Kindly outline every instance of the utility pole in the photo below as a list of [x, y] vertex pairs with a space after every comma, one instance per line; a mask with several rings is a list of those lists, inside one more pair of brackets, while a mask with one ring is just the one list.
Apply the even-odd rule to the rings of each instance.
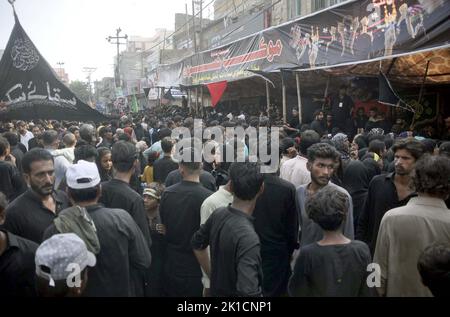
[[195, 20], [195, 2], [196, 1], [192, 0], [192, 11], [193, 29], [193, 35], [194, 49], [194, 53], [197, 53], [196, 33]]
[[164, 29], [164, 34], [163, 47], [159, 54], [160, 54], [160, 59], [159, 64], [163, 64], [163, 56], [165, 51], [166, 39], [166, 29]]
[[84, 67], [83, 70], [84, 73], [87, 73], [87, 77], [86, 77], [88, 81], [89, 89], [89, 96], [91, 104], [92, 104], [92, 93], [91, 80], [91, 76], [97, 69], [98, 68], [88, 67]]
[[190, 33], [190, 26], [188, 14], [188, 6], [186, 2], [185, 5], [186, 21], [187, 31], [187, 35], [186, 39], [187, 43], [187, 49], [189, 49]]
[[[124, 36], [119, 36], [120, 32], [122, 31], [120, 27], [116, 30], [116, 36], [109, 36], [105, 39], [110, 43], [116, 45], [117, 45], [117, 63], [115, 75], [116, 79], [116, 87], [120, 87], [121, 86], [120, 75], [120, 71], [119, 67], [120, 63], [120, 58], [119, 51], [120, 45], [126, 45], [126, 43], [121, 43], [119, 39], [123, 39], [127, 40], [129, 36], [125, 34]], [[116, 42], [111, 42], [112, 40], [116, 40]]]
[[199, 50], [202, 51], [202, 47], [203, 35], [202, 30], [203, 32], [203, 1], [201, 0], [199, 0], [200, 10], [200, 25], [199, 42]]
[[64, 74], [63, 65], [66, 63], [62, 62], [57, 62], [56, 64], [59, 66], [58, 71], [58, 75], [60, 78], [60, 80], [64, 82]]
[[[200, 18], [199, 25], [199, 37], [198, 35], [199, 41], [198, 46], [195, 51], [201, 51], [202, 49], [203, 33], [202, 35], [203, 23], [203, 1], [201, 0], [194, 0], [193, 3], [193, 18], [195, 21], [195, 11], [198, 11], [199, 13], [199, 20]], [[194, 27], [194, 36], [196, 36], [195, 24]], [[194, 10], [194, 4], [195, 6], [197, 10]]]

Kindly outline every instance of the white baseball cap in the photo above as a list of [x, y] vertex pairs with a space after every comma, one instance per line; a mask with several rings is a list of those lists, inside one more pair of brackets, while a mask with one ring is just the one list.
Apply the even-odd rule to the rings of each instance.
[[68, 167], [66, 173], [66, 182], [68, 187], [72, 189], [84, 189], [96, 187], [101, 181], [97, 166], [95, 163], [80, 160], [77, 164], [74, 164]]
[[78, 265], [81, 273], [87, 266], [92, 267], [96, 266], [96, 258], [94, 254], [89, 252], [83, 240], [73, 233], [69, 233], [65, 234], [57, 234], [42, 243], [38, 248], [35, 255], [36, 275], [49, 281], [49, 285], [55, 287], [55, 281], [65, 281], [71, 272], [71, 265]]

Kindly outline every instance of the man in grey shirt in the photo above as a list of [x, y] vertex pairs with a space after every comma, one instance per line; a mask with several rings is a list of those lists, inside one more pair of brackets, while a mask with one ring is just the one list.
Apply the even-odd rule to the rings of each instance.
[[306, 211], [305, 205], [308, 198], [316, 194], [319, 190], [328, 186], [334, 187], [348, 196], [349, 200], [347, 216], [343, 228], [343, 234], [348, 238], [354, 240], [353, 210], [353, 206], [351, 197], [345, 189], [330, 182], [332, 176], [338, 159], [339, 155], [335, 148], [328, 144], [324, 143], [319, 143], [312, 146], [308, 149], [308, 157], [307, 168], [311, 174], [311, 183], [300, 186], [297, 190], [297, 194], [300, 213], [299, 217], [300, 225], [300, 246], [304, 246], [311, 243], [321, 240], [323, 236], [321, 228], [310, 219]]

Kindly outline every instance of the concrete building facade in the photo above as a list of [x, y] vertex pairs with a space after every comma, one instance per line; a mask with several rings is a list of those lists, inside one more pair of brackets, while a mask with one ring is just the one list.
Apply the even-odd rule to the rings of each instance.
[[66, 73], [65, 68], [53, 68], [54, 71], [60, 80], [66, 85], [68, 85], [70, 81], [69, 80], [69, 75]]
[[339, 3], [345, 2], [347, 0], [280, 0], [272, 0], [273, 7], [272, 12], [272, 25], [278, 25], [298, 18], [329, 7]]

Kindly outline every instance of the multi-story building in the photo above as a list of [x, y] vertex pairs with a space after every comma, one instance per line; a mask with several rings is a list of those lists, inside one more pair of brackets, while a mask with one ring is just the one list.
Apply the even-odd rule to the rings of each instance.
[[[216, 21], [202, 17], [201, 20], [199, 13], [193, 20], [192, 15], [188, 14], [176, 13], [175, 16], [175, 29], [178, 31], [173, 35], [174, 49], [187, 49], [194, 53], [195, 46], [197, 46], [197, 50], [201, 50], [204, 48], [203, 43], [204, 34], [199, 30], [203, 30], [209, 27], [209, 26]], [[196, 41], [194, 44], [194, 37]]]
[[204, 37], [203, 42], [203, 47], [208, 48], [213, 48], [230, 43], [244, 37], [258, 32], [270, 26], [267, 20], [267, 16], [262, 7], [255, 7], [250, 10], [238, 16], [229, 17], [230, 16], [217, 20], [208, 27], [203, 30]]
[[113, 103], [116, 98], [115, 85], [115, 79], [112, 77], [106, 77], [99, 81], [94, 81], [95, 101], [95, 105], [101, 105], [102, 110], [106, 111], [108, 113], [112, 113], [112, 107]]
[[69, 77], [64, 68], [53, 68], [54, 71], [61, 81], [66, 85], [70, 84], [69, 83]]
[[[143, 93], [142, 80], [146, 77], [149, 67], [147, 59], [161, 49], [166, 48], [170, 50], [173, 46], [171, 37], [165, 38], [174, 31], [163, 29], [156, 29], [153, 37], [148, 38], [137, 36], [130, 36], [127, 42], [127, 47], [125, 51], [120, 54], [119, 70], [121, 82], [121, 85], [124, 89], [124, 93], [127, 95]], [[117, 59], [114, 63], [117, 64]]]
[[[214, 21], [202, 21], [203, 27], [201, 31], [198, 29], [200, 22], [198, 18], [195, 19], [197, 43], [197, 51], [204, 50], [224, 45], [237, 40], [243, 37], [256, 33], [266, 28], [278, 25], [329, 7], [346, 0], [216, 0], [214, 3]], [[192, 16], [188, 16], [181, 14], [177, 14], [175, 18], [176, 20], [175, 29], [180, 31], [174, 37], [175, 48], [180, 48], [182, 47], [192, 49]], [[191, 30], [185, 25], [190, 25]], [[201, 33], [201, 40], [198, 39]]]
[[329, 7], [342, 2], [344, 2], [347, 0], [280, 0], [272, 0], [273, 5], [272, 14], [272, 25], [278, 25], [285, 22], [298, 18]]
[[214, 3], [214, 20], [224, 19], [228, 19], [240, 16], [245, 15], [254, 8], [264, 6], [266, 0], [216, 0]]
[[[214, 20], [205, 19], [205, 18], [200, 19], [198, 13], [193, 20], [192, 15], [180, 14], [175, 14], [175, 28], [177, 31], [174, 37], [174, 47], [177, 49], [188, 49], [193, 53], [196, 47], [198, 52], [232, 42], [244, 36], [252, 34], [261, 30], [271, 25], [267, 21], [267, 16], [261, 13], [265, 6], [270, 6], [272, 0], [216, 0], [214, 3]], [[195, 37], [194, 34], [194, 24], [195, 26]]]

